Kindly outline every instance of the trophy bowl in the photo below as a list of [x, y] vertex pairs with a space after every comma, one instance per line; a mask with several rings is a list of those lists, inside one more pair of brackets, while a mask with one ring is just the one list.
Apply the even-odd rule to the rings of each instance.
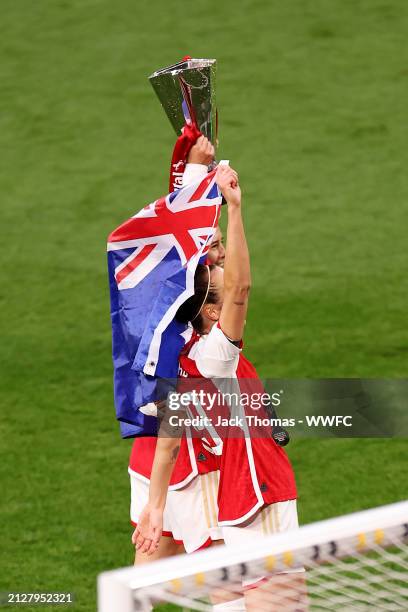
[[194, 124], [216, 147], [217, 141], [217, 115], [215, 87], [216, 83], [216, 59], [186, 59], [178, 63], [155, 71], [149, 79], [177, 135], [180, 136], [184, 124]]

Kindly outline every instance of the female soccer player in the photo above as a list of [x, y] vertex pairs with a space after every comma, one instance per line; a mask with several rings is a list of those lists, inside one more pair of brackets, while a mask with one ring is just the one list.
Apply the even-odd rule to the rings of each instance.
[[[153, 555], [148, 555], [141, 550], [137, 551], [135, 558], [135, 566], [151, 561], [207, 547], [216, 542], [222, 543], [220, 530], [217, 521], [217, 498], [219, 458], [213, 456], [195, 439], [194, 444], [195, 456], [191, 459], [188, 445], [184, 440], [175, 467], [172, 482], [172, 487], [164, 514], [163, 536]], [[135, 527], [138, 523], [140, 514], [148, 499], [149, 482], [156, 445], [156, 437], [136, 437], [132, 446], [129, 464], [129, 471], [131, 486], [131, 521]], [[214, 158], [214, 148], [206, 137], [201, 136], [190, 152], [186, 169], [183, 176], [183, 186], [203, 178], [207, 172], [207, 168]], [[223, 267], [225, 255], [221, 232], [218, 226], [207, 253], [207, 263]], [[153, 405], [147, 409], [157, 410]], [[190, 519], [194, 520], [193, 526]]]
[[[185, 376], [227, 381], [234, 385], [240, 384], [240, 380], [256, 379], [255, 369], [242, 354], [242, 341], [251, 282], [249, 257], [241, 211], [241, 193], [236, 172], [227, 166], [219, 166], [217, 173], [217, 182], [227, 203], [228, 214], [227, 241], [224, 270], [217, 266], [198, 266], [195, 278], [195, 294], [179, 309], [178, 319], [192, 322], [195, 332], [180, 356], [180, 369]], [[223, 440], [218, 498], [218, 520], [226, 544], [239, 543], [274, 532], [289, 530], [298, 526], [296, 504], [296, 488], [293, 472], [284, 450], [276, 444], [271, 435], [250, 436], [248, 428], [243, 424], [244, 435], [228, 435]], [[173, 437], [159, 437], [150, 481], [149, 500], [140, 517], [134, 539], [137, 549], [152, 555], [160, 542], [168, 484], [173, 470], [174, 455], [180, 443]], [[279, 579], [261, 577], [256, 585], [252, 584], [246, 595], [247, 609], [259, 609], [259, 594], [275, 587]], [[292, 584], [301, 583], [303, 579], [292, 576]]]

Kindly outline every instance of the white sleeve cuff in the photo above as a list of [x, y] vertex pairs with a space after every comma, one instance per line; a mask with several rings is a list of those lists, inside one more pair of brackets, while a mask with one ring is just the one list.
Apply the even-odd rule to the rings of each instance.
[[235, 375], [241, 350], [229, 340], [218, 326], [214, 325], [208, 335], [202, 339], [200, 346], [200, 350], [196, 356], [196, 362], [198, 370], [206, 377], [220, 377], [227, 378]]
[[182, 185], [183, 187], [193, 183], [205, 177], [208, 171], [208, 169], [206, 165], [194, 163], [188, 163], [185, 169], [182, 180]]

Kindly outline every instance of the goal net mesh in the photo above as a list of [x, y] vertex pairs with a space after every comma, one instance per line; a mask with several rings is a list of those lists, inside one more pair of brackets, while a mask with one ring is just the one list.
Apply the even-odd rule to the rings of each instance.
[[[214, 604], [244, 597], [246, 609], [258, 611], [288, 610], [408, 610], [408, 501], [304, 526], [295, 531], [277, 534], [254, 541], [249, 547], [215, 547], [210, 550], [156, 562], [145, 566], [107, 572], [99, 577], [99, 612], [127, 612], [155, 610], [213, 610]], [[173, 603], [173, 609], [163, 603]]]

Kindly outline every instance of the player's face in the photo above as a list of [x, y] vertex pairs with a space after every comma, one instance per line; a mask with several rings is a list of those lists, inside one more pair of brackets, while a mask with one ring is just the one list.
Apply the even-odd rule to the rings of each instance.
[[224, 292], [224, 269], [216, 265], [211, 271], [210, 283], [211, 291], [217, 294], [217, 303], [205, 303], [201, 312], [205, 322], [205, 329], [209, 330], [219, 319], [223, 302]]
[[207, 255], [207, 259], [210, 264], [214, 264], [218, 266], [223, 267], [225, 258], [225, 249], [223, 243], [223, 239], [221, 231], [219, 227], [217, 228], [210, 246]]

